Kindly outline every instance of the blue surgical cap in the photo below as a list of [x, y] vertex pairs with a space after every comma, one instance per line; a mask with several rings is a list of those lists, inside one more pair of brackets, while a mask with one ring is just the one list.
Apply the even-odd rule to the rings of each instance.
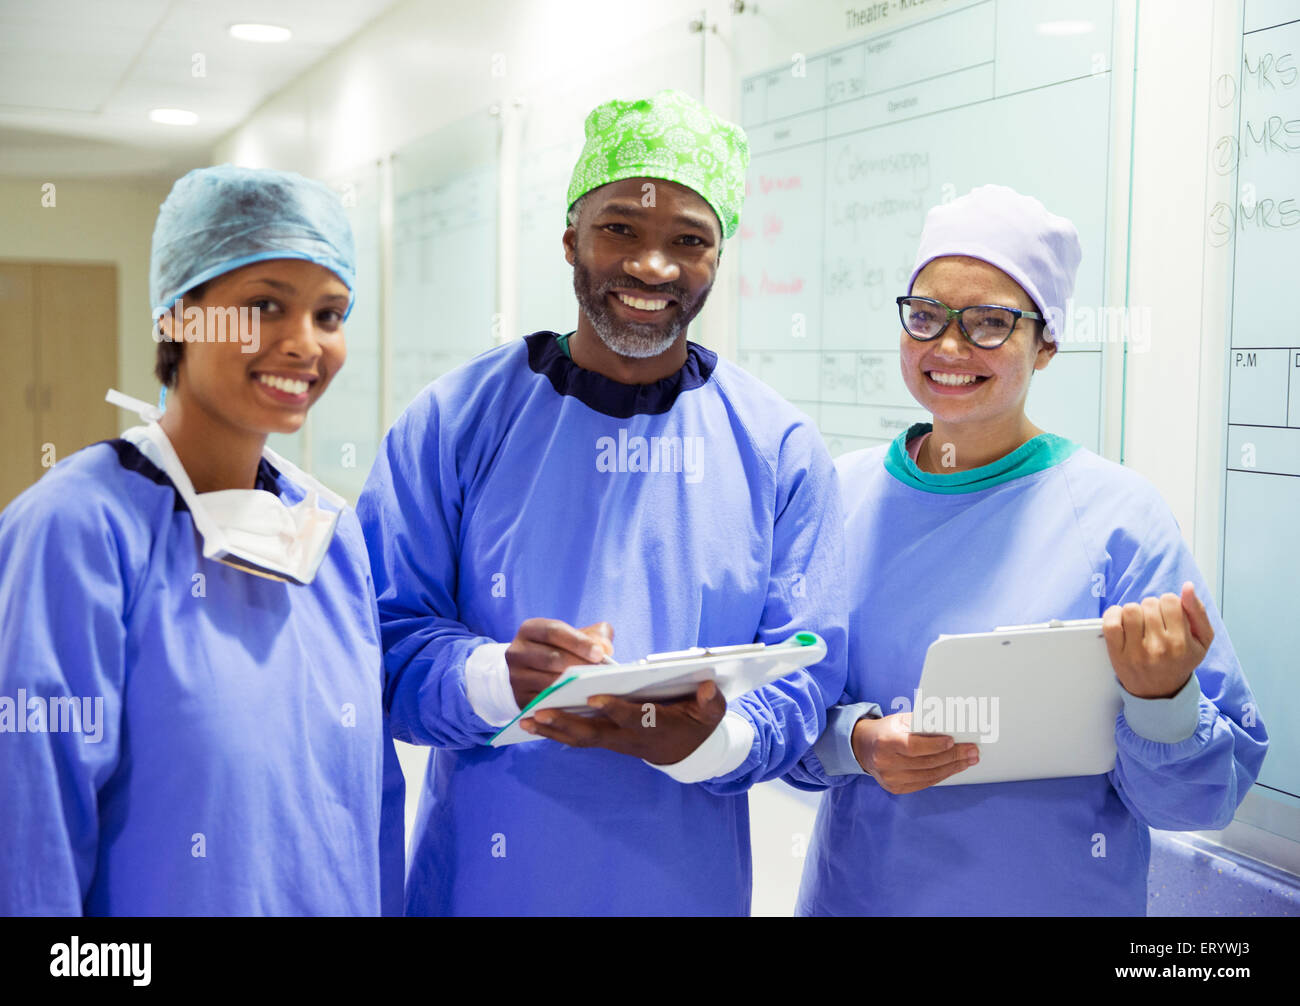
[[288, 258], [310, 261], [331, 270], [350, 290], [346, 318], [354, 304], [356, 262], [353, 235], [338, 194], [319, 182], [291, 172], [244, 168], [228, 164], [191, 171], [177, 181], [161, 207], [153, 234], [150, 270], [150, 295], [154, 320], [171, 308], [179, 297], [193, 287], [245, 265], [266, 260]]

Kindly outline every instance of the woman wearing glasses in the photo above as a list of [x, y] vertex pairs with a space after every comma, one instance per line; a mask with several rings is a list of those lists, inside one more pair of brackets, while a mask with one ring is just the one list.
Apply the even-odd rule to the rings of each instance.
[[[888, 446], [846, 454], [837, 464], [846, 506], [850, 599], [849, 676], [842, 704], [831, 709], [825, 734], [791, 779], [797, 785], [826, 789], [804, 873], [798, 912], [836, 915], [1145, 914], [1150, 827], [1181, 830], [1225, 827], [1259, 770], [1268, 741], [1224, 626], [1167, 506], [1143, 478], [1033, 424], [1024, 411], [1031, 376], [1049, 365], [1081, 255], [1075, 227], [1037, 202], [1003, 187], [985, 186], [928, 213], [907, 296], [899, 297], [903, 380], [934, 422], [914, 426]], [[938, 635], [989, 631], [999, 625], [1100, 617], [1124, 705], [1116, 724], [1117, 762], [1107, 775], [933, 788], [978, 761], [977, 746], [908, 732], [908, 712], [929, 645]]]

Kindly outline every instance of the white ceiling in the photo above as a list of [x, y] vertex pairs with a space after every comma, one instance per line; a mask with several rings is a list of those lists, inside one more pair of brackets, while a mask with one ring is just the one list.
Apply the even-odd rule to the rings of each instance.
[[[97, 178], [119, 177], [166, 178], [205, 162], [214, 143], [276, 92], [337, 48], [392, 5], [393, 0], [0, 0], [0, 175]], [[292, 29], [292, 40], [276, 44], [248, 43], [229, 37], [229, 25], [243, 22], [269, 23]], [[147, 116], [155, 107], [181, 108], [198, 114], [198, 124], [186, 127], [155, 124]], [[195, 76], [196, 54], [201, 54], [205, 76]]]

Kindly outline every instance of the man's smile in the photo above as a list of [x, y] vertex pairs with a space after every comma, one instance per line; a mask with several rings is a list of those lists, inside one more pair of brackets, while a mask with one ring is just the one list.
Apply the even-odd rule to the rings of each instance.
[[621, 289], [612, 291], [608, 296], [617, 302], [630, 317], [651, 320], [665, 316], [677, 303], [674, 299], [663, 295], [649, 294], [640, 294]]

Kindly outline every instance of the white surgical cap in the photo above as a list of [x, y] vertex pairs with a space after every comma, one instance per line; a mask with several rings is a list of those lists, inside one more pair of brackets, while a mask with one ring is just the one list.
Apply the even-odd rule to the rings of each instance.
[[950, 202], [933, 207], [927, 215], [908, 289], [909, 294], [920, 271], [934, 259], [947, 256], [966, 256], [985, 261], [1010, 276], [1023, 288], [1047, 320], [1045, 338], [1056, 341], [1065, 316], [1065, 307], [1073, 291], [1082, 252], [1076, 228], [1068, 219], [1050, 213], [1040, 201], [1003, 186], [985, 184]]

